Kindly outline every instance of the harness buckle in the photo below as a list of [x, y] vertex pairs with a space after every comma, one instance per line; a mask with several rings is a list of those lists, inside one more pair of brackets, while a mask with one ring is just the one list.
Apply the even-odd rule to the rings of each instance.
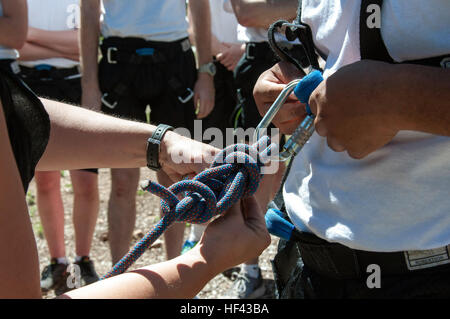
[[117, 106], [118, 102], [116, 101], [113, 103], [112, 104], [108, 101], [105, 99], [108, 97], [108, 93], [104, 93], [101, 99], [101, 100], [104, 105], [111, 109], [113, 109]]
[[110, 64], [117, 64], [117, 61], [112, 59], [112, 51], [116, 52], [119, 50], [115, 47], [109, 47], [107, 50], [107, 62]]
[[186, 103], [193, 98], [194, 94], [194, 92], [189, 88], [187, 88], [185, 93], [187, 93], [188, 94], [184, 97], [185, 96], [178, 96], [178, 100], [182, 103], [184, 104]]
[[255, 49], [256, 48], [256, 44], [254, 43], [247, 43], [245, 51], [245, 55], [248, 60], [254, 60], [255, 58], [255, 56], [250, 53], [252, 53], [251, 49]]

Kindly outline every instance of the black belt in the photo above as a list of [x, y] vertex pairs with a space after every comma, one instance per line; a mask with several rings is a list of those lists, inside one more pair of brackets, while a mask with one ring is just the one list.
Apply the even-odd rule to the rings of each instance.
[[79, 69], [77, 66], [69, 68], [58, 68], [48, 65], [39, 65], [35, 67], [29, 67], [21, 66], [21, 73], [24, 79], [45, 81], [60, 80], [68, 80], [78, 78], [82, 77], [81, 76]]
[[[328, 242], [318, 237], [311, 233], [297, 232], [295, 241], [291, 239], [295, 244], [300, 253], [304, 265], [318, 274], [338, 280], [347, 279], [357, 279], [366, 278], [370, 274], [368, 271], [370, 265], [377, 265], [381, 271], [382, 275], [404, 275], [422, 272], [432, 271], [434, 272], [442, 270], [444, 272], [450, 272], [450, 263], [425, 267], [420, 267], [421, 259], [410, 259], [409, 252], [374, 252], [352, 249], [341, 244]], [[434, 257], [428, 257], [430, 261]], [[446, 248], [448, 254], [448, 245]], [[415, 266], [418, 269], [414, 270]]]
[[188, 38], [172, 42], [150, 41], [139, 38], [131, 38], [109, 37], [104, 39], [101, 45], [101, 50], [103, 56], [109, 64], [115, 64], [119, 63], [124, 64], [132, 64], [136, 65], [143, 64], [162, 63], [171, 61], [167, 56], [175, 56], [179, 53], [188, 51], [191, 47]]

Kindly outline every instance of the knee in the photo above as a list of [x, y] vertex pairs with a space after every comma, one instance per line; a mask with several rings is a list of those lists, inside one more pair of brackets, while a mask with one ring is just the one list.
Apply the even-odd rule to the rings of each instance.
[[131, 199], [135, 197], [137, 190], [138, 176], [132, 174], [128, 174], [119, 174], [113, 177], [112, 179], [111, 192], [111, 196], [114, 196], [116, 198], [120, 198]]
[[49, 194], [55, 192], [59, 192], [60, 190], [60, 177], [59, 172], [40, 172], [35, 174], [35, 180], [38, 193], [43, 194], [41, 195]]
[[80, 180], [77, 181], [77, 183], [73, 183], [73, 186], [74, 196], [85, 199], [86, 200], [97, 200], [99, 196], [97, 179], [96, 175], [95, 178], [91, 178]]

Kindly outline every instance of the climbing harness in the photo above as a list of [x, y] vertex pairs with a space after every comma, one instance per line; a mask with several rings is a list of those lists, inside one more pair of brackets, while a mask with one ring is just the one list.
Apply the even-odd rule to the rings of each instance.
[[[101, 47], [102, 53], [106, 62], [110, 65], [122, 64], [127, 66], [120, 80], [102, 95], [102, 104], [109, 108], [113, 109], [118, 106], [120, 98], [130, 93], [130, 88], [136, 75], [143, 65], [149, 64], [152, 65], [163, 65], [167, 70], [165, 75], [167, 83], [167, 87], [172, 90], [182, 104], [186, 104], [193, 98], [194, 94], [192, 89], [185, 86], [182, 80], [178, 75], [173, 62], [168, 59], [166, 55], [167, 50], [178, 50], [182, 52], [186, 52], [191, 48], [189, 40], [187, 39], [172, 44], [168, 43], [164, 44], [145, 41], [141, 41], [139, 45], [133, 43], [129, 45], [122, 43], [117, 43], [117, 39], [108, 38], [103, 41]], [[133, 46], [138, 46], [133, 51], [129, 48]], [[153, 43], [155, 47], [147, 47]]]
[[[214, 217], [222, 214], [241, 199], [250, 196], [256, 192], [261, 178], [261, 168], [268, 160], [276, 145], [271, 143], [269, 137], [265, 136], [252, 146], [245, 144], [237, 144], [229, 146], [221, 151], [215, 158], [210, 168], [198, 174], [191, 180], [183, 180], [174, 184], [168, 188], [149, 180], [142, 182], [141, 187], [145, 190], [160, 197], [163, 216], [161, 220], [115, 265], [111, 271], [101, 279], [105, 279], [125, 272], [166, 229], [174, 222], [197, 223], [206, 223]], [[181, 200], [176, 195], [185, 195]]]

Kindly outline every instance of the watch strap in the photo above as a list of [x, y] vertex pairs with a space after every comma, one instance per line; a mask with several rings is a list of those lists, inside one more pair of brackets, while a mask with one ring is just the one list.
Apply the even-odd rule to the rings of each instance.
[[147, 141], [147, 167], [155, 171], [161, 168], [159, 161], [160, 145], [165, 133], [169, 130], [173, 130], [173, 127], [165, 124], [159, 124], [156, 129], [152, 135]]

